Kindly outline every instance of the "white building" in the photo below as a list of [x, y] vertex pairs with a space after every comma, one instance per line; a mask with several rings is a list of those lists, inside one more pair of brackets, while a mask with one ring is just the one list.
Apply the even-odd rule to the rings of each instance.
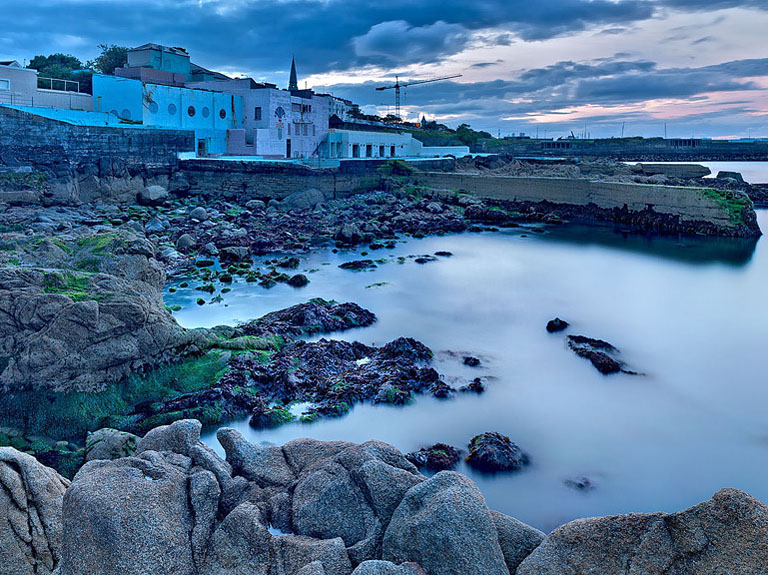
[[463, 157], [470, 153], [469, 148], [465, 146], [425, 147], [422, 142], [413, 138], [412, 133], [405, 132], [367, 131], [331, 129], [321, 147], [319, 157], [333, 159], [362, 158], [433, 158], [446, 156]]
[[243, 102], [243, 114], [240, 128], [229, 133], [227, 155], [252, 155], [267, 158], [310, 158], [318, 155], [320, 145], [328, 131], [329, 98], [315, 94], [310, 90], [280, 90], [273, 84], [258, 83], [251, 79], [230, 80], [187, 83], [188, 87], [220, 92], [240, 96]]
[[152, 84], [133, 79], [104, 75], [93, 75], [93, 88], [96, 111], [110, 113], [125, 122], [142, 124], [146, 127], [188, 130], [194, 130], [196, 139], [196, 150], [200, 156], [227, 153], [227, 131], [240, 128], [243, 111], [243, 99], [237, 95], [158, 84]]
[[[0, 104], [91, 111], [93, 110], [93, 101], [90, 94], [80, 93], [77, 82], [38, 77], [38, 71], [30, 68], [25, 68], [15, 61], [0, 61]], [[39, 88], [38, 85], [49, 86], [49, 88]]]

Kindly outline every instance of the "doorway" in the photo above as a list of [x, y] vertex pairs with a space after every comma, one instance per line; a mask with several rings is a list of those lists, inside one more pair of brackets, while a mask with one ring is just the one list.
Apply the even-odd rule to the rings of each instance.
[[287, 139], [286, 142], [286, 158], [291, 158], [292, 156], [292, 144], [291, 139]]

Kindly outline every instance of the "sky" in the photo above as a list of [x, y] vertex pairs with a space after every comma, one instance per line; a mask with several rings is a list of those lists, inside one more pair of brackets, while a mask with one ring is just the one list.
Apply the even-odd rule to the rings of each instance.
[[300, 84], [358, 102], [366, 113], [394, 113], [394, 92], [374, 90], [393, 83], [396, 75], [403, 81], [462, 74], [457, 78], [403, 89], [403, 114], [413, 120], [423, 116], [455, 127], [463, 122], [501, 136], [520, 133], [556, 138], [572, 132], [597, 137], [640, 136], [699, 137], [768, 137], [768, 0], [375, 0], [44, 0], [30, 1], [0, 0], [4, 15], [0, 30], [0, 59], [30, 60], [34, 55], [64, 52], [86, 60], [96, 57], [100, 43], [134, 46], [149, 42], [186, 47], [195, 63], [224, 73], [287, 85], [291, 56], [296, 58]]

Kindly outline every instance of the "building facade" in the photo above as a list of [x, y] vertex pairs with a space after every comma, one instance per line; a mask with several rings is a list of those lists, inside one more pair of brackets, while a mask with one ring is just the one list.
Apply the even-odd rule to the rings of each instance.
[[93, 75], [94, 104], [96, 111], [110, 113], [125, 122], [140, 123], [147, 127], [195, 131], [196, 151], [202, 156], [227, 153], [227, 131], [240, 128], [243, 111], [242, 98], [232, 94], [157, 84], [144, 83], [138, 80], [104, 75]]
[[221, 92], [242, 97], [243, 113], [240, 130], [229, 135], [228, 155], [259, 156], [266, 158], [309, 158], [318, 156], [320, 146], [328, 132], [329, 100], [308, 90], [287, 91], [279, 89], [273, 84], [258, 83], [250, 79], [189, 83], [189, 87]]
[[462, 157], [470, 153], [469, 148], [465, 146], [428, 147], [407, 132], [361, 131], [331, 129], [321, 147], [320, 152], [320, 157], [330, 159], [379, 158], [433, 158], [451, 155], [457, 157]]
[[8, 61], [0, 65], [0, 104], [26, 106], [93, 111], [93, 100], [90, 94], [81, 93], [77, 91], [59, 90], [38, 88], [38, 73], [35, 69], [25, 68], [15, 61]]

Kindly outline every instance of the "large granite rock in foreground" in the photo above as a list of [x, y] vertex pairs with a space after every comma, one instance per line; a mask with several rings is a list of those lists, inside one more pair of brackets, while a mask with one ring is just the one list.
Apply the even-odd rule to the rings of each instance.
[[752, 575], [768, 572], [768, 507], [744, 492], [733, 489], [722, 489], [710, 500], [678, 513], [631, 514], [575, 520], [558, 528], [518, 567], [517, 575], [633, 575], [637, 574], [680, 575]]
[[69, 482], [51, 469], [44, 466], [31, 456], [17, 451], [12, 448], [0, 448], [0, 575], [49, 575], [59, 561], [62, 526], [62, 499]]
[[218, 436], [228, 458], [224, 461], [200, 442], [200, 423], [188, 419], [153, 430], [137, 442], [135, 455], [114, 460], [92, 460], [79, 471], [64, 497], [62, 551], [57, 575], [134, 575], [166, 572], [181, 575], [492, 575], [708, 574], [763, 573], [768, 562], [768, 508], [742, 492], [724, 489], [711, 500], [677, 514], [636, 514], [574, 521], [555, 530], [549, 537], [511, 517], [489, 510], [476, 485], [464, 475], [445, 470], [427, 479], [394, 447], [375, 441], [358, 444], [299, 439], [280, 446], [251, 444], [233, 429], [220, 429]]
[[183, 330], [166, 310], [162, 298], [165, 273], [154, 257], [154, 247], [146, 239], [127, 232], [80, 237], [76, 241], [55, 243], [43, 240], [34, 252], [23, 254], [31, 266], [0, 269], [0, 382], [4, 390], [41, 389], [56, 391], [99, 391], [108, 384], [118, 382], [136, 371], [173, 358], [191, 341], [194, 333]]

